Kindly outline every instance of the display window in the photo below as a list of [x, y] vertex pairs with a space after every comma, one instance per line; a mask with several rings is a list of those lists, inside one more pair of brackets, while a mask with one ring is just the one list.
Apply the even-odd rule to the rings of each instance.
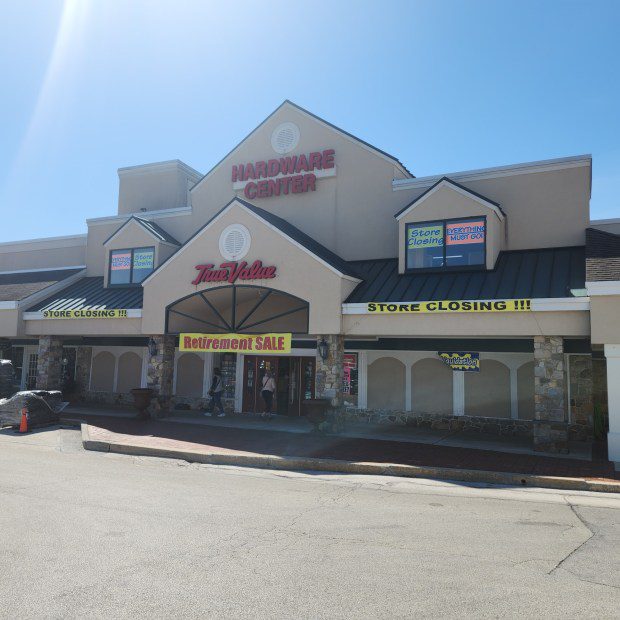
[[114, 286], [133, 285], [141, 283], [154, 269], [154, 247], [139, 248], [118, 250], [113, 250], [110, 252], [109, 273], [109, 285]]
[[438, 270], [456, 268], [478, 268], [486, 264], [486, 217], [478, 217], [411, 223], [406, 225], [406, 270]]

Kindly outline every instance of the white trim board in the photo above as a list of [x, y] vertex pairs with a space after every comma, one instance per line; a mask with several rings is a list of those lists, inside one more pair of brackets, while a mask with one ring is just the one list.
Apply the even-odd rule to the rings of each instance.
[[179, 169], [198, 180], [204, 175], [191, 167], [181, 160], [177, 159], [136, 165], [117, 168], [118, 177], [130, 175], [143, 174], [160, 171]]
[[[589, 297], [579, 297], [577, 298], [540, 298], [531, 300], [531, 312], [584, 311], [590, 311], [590, 301]], [[363, 303], [342, 303], [342, 315], [349, 315], [370, 314], [378, 316], [396, 316], [392, 314], [369, 312], [366, 305], [373, 302], [365, 302]], [[428, 303], [424, 301], [403, 301], [401, 302], [376, 302], [379, 303], [392, 303], [399, 304]], [[499, 301], [497, 300], [458, 300], [461, 301]], [[434, 314], [460, 314], [458, 313], [440, 313], [438, 312]], [[422, 313], [418, 316], [429, 315], [429, 313]], [[412, 315], [416, 313], [406, 313]]]
[[86, 220], [87, 225], [104, 225], [116, 222], [123, 222], [132, 217], [140, 217], [144, 219], [156, 219], [181, 216], [186, 215], [191, 215], [193, 211], [191, 206], [187, 206], [185, 207], [148, 211], [133, 212], [125, 214], [111, 216], [107, 216], [95, 218], [90, 218]]
[[0, 271], [0, 275], [6, 275], [22, 273], [34, 273], [54, 271], [70, 270], [79, 269], [83, 270], [86, 269], [86, 265], [78, 265], [74, 266], [50, 267], [45, 268], [25, 269], [9, 271]]
[[[55, 242], [75, 240], [81, 242], [76, 245], [86, 245], [87, 234], [82, 234], [70, 235], [62, 236], [28, 239], [2, 242], [0, 242], [0, 248], [14, 245], [31, 244], [55, 243]], [[60, 245], [57, 247], [73, 247], [70, 245]]]
[[586, 281], [586, 288], [588, 295], [592, 296], [613, 295], [620, 295], [620, 281], [616, 280], [617, 281]]
[[[109, 321], [113, 322], [125, 320], [124, 319], [92, 318], [81, 319], [77, 318], [73, 319], [48, 319], [43, 317], [43, 311], [37, 311], [33, 312], [23, 312], [23, 320], [27, 321], [32, 320], [39, 320], [60, 322], [69, 320], [70, 321], [95, 320], [98, 321]], [[142, 309], [127, 309], [127, 315], [126, 319], [142, 318]], [[85, 311], [93, 308], [84, 308]], [[106, 309], [104, 308], [95, 308], [98, 309]]]
[[586, 166], [591, 167], [593, 157], [589, 154], [514, 164], [503, 166], [440, 174], [410, 179], [394, 179], [391, 185], [394, 191], [428, 187], [435, 183], [443, 177], [448, 177], [455, 181], [469, 181], [534, 173], [553, 171]]

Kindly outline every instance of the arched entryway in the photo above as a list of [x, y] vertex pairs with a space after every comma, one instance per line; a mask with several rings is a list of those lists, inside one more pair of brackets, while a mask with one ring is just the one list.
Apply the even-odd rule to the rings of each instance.
[[219, 287], [197, 292], [170, 304], [166, 311], [166, 333], [177, 334], [184, 332], [232, 333], [254, 333], [287, 332], [298, 334], [308, 334], [309, 306], [307, 301], [279, 290], [263, 287], [242, 285]]
[[[307, 334], [309, 321], [309, 302], [279, 290], [256, 286], [241, 285], [217, 287], [196, 292], [169, 305], [166, 310], [166, 330], [168, 334], [193, 333], [244, 333], [248, 334], [275, 333]], [[271, 412], [294, 416], [301, 415], [301, 401], [314, 396], [315, 382], [315, 355], [313, 347], [307, 355], [253, 355], [237, 353], [214, 354], [214, 365], [221, 366], [227, 384], [226, 368], [234, 365], [243, 354], [243, 384], [241, 390], [241, 407], [244, 412], [262, 412], [265, 406], [261, 398], [262, 378], [268, 370], [273, 374], [276, 386]], [[184, 354], [177, 364], [177, 394], [189, 389], [184, 379], [180, 381], [185, 362], [190, 360]], [[197, 375], [190, 390], [196, 394], [202, 386], [197, 383], [200, 379]]]

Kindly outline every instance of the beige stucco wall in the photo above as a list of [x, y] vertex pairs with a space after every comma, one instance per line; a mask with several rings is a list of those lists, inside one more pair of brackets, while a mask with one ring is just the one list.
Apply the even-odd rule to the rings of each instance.
[[384, 336], [467, 337], [481, 336], [498, 337], [529, 337], [537, 335], [588, 336], [590, 332], [589, 313], [585, 311], [565, 312], [480, 313], [448, 313], [429, 315], [396, 314], [372, 315], [344, 315], [343, 320], [345, 336], [369, 336], [380, 335]]
[[[589, 223], [590, 166], [582, 165], [558, 170], [518, 173], [477, 180], [464, 180], [458, 179], [458, 183], [500, 204], [507, 217], [507, 239], [506, 250], [581, 245], [585, 244], [585, 230]], [[407, 196], [406, 205], [432, 186], [432, 181], [423, 186], [395, 192]]]
[[249, 253], [243, 259], [250, 264], [255, 260], [261, 260], [264, 265], [276, 265], [278, 275], [273, 279], [248, 281], [244, 283], [278, 289], [310, 302], [309, 332], [314, 334], [327, 333], [341, 333], [341, 304], [358, 282], [344, 279], [301, 249], [238, 204], [233, 204], [230, 209], [203, 231], [144, 283], [143, 332], [155, 334], [163, 333], [165, 326], [165, 309], [167, 305], [197, 291], [221, 286], [221, 283], [205, 283], [195, 286], [190, 283], [198, 273], [194, 267], [199, 264], [212, 263], [218, 266], [225, 261], [219, 253], [219, 237], [223, 229], [230, 224], [241, 223], [250, 230], [252, 240]]
[[[273, 129], [282, 122], [291, 121], [298, 125], [301, 135], [299, 143], [291, 155], [334, 149], [337, 177], [316, 180], [316, 191], [277, 197], [256, 199], [251, 202], [282, 217], [346, 259], [350, 260], [374, 257], [396, 256], [397, 225], [392, 216], [406, 204], [406, 196], [392, 191], [391, 180], [403, 176], [393, 162], [294, 108], [287, 105], [259, 128], [200, 183], [191, 191], [196, 223], [206, 221], [235, 195], [231, 179], [232, 166], [280, 157], [271, 147], [270, 139]], [[245, 199], [242, 189], [235, 193]]]
[[[105, 244], [105, 263], [103, 275], [104, 275], [104, 286], [108, 285], [109, 268], [108, 268], [110, 251], [120, 249], [129, 249], [143, 247], [155, 247], [154, 265], [157, 266], [170, 255], [170, 251], [164, 253], [164, 258], [161, 257], [161, 247], [170, 248], [169, 244], [163, 244], [159, 241], [135, 220], [131, 220], [118, 234]], [[177, 250], [177, 246], [173, 246], [173, 250]]]
[[200, 175], [192, 173], [179, 162], [174, 161], [157, 164], [148, 164], [119, 170], [119, 189], [118, 214], [138, 213], [143, 209], [151, 211], [184, 207], [188, 205], [189, 189], [199, 180]]
[[466, 217], [486, 216], [487, 226], [487, 246], [486, 265], [487, 269], [493, 269], [499, 253], [505, 246], [505, 224], [492, 209], [482, 204], [474, 198], [466, 196], [449, 187], [440, 187], [398, 221], [399, 241], [398, 255], [399, 259], [399, 272], [405, 272], [405, 238], [406, 224], [418, 222]]
[[81, 236], [64, 239], [47, 239], [0, 244], [0, 271], [6, 271], [36, 269], [46, 269], [58, 267], [83, 266], [86, 261], [86, 238]]
[[620, 344], [620, 296], [596, 296], [592, 295], [590, 299], [591, 327], [592, 330], [591, 337], [592, 344]]
[[14, 337], [18, 334], [19, 324], [19, 309], [0, 309], [0, 337]]

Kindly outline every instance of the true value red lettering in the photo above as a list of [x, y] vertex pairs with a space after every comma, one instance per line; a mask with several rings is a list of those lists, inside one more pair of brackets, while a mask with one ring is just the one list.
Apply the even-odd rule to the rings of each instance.
[[276, 266], [263, 266], [262, 261], [256, 260], [249, 267], [247, 261], [237, 262], [225, 262], [220, 264], [219, 268], [215, 268], [215, 264], [208, 264], [196, 265], [195, 269], [199, 271], [198, 275], [192, 282], [193, 286], [206, 282], [226, 282], [233, 284], [238, 280], [242, 281], [262, 279], [271, 279], [276, 277]]

